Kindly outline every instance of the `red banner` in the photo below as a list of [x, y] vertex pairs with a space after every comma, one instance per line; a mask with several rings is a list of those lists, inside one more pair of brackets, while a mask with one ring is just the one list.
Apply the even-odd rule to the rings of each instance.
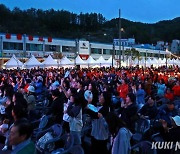
[[11, 39], [11, 34], [6, 34], [6, 39]]
[[28, 36], [30, 41], [33, 41], [33, 37], [34, 36], [30, 35]]
[[52, 37], [48, 37], [48, 42], [52, 42]]
[[43, 41], [43, 37], [39, 37], [38, 41]]
[[89, 55], [85, 55], [81, 54], [78, 56], [80, 56], [82, 60], [87, 60], [89, 57]]
[[17, 34], [17, 40], [22, 40], [22, 35], [21, 34]]

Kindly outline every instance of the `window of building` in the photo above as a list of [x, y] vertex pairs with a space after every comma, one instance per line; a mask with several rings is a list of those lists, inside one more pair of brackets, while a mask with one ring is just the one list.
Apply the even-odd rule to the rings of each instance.
[[75, 47], [67, 46], [62, 46], [62, 52], [75, 52], [76, 50], [76, 48]]
[[6, 50], [23, 50], [23, 43], [19, 43], [9, 42], [4, 42], [3, 45], [3, 49]]
[[27, 43], [26, 46], [26, 50], [29, 51], [43, 51], [43, 44], [33, 44]]
[[60, 50], [60, 46], [56, 45], [45, 45], [45, 51], [54, 51], [59, 52]]
[[108, 49], [103, 49], [103, 54], [107, 54], [108, 55], [112, 54], [112, 50]]
[[97, 48], [91, 48], [91, 53], [94, 54], [102, 54], [102, 50]]

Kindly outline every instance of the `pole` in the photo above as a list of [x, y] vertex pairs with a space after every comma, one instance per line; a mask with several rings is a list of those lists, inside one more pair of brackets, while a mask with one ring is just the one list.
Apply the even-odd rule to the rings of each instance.
[[113, 44], [112, 57], [112, 66], [113, 68], [113, 63], [115, 50], [115, 45], [113, 40]]
[[1, 69], [3, 65], [3, 39], [1, 35], [0, 37], [0, 44], [1, 56]]
[[119, 67], [121, 67], [121, 10], [119, 8]]
[[168, 49], [166, 49], [166, 69], [167, 67], [167, 57]]
[[147, 51], [146, 49], [145, 58], [145, 69], [146, 67], [147, 55]]
[[23, 41], [23, 51], [24, 55], [23, 53], [24, 57], [24, 61], [25, 63], [26, 55], [26, 34], [24, 34]]
[[45, 56], [45, 40], [43, 40], [43, 59]]
[[78, 40], [76, 38], [75, 43], [76, 47], [75, 52], [74, 64], [76, 67], [76, 59], [78, 52]]

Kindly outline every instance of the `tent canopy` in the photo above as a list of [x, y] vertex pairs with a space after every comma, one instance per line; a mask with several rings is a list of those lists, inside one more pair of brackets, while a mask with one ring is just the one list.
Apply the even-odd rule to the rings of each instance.
[[[107, 60], [107, 64], [112, 65], [112, 56]], [[116, 65], [117, 65], [116, 59], [115, 61], [113, 58], [113, 64]]]
[[108, 62], [101, 56], [100, 55], [99, 59], [96, 60], [96, 63], [101, 64], [108, 64]]
[[23, 65], [23, 63], [17, 59], [15, 55], [13, 53], [13, 56], [4, 64], [5, 68], [13, 68], [22, 67]]
[[29, 68], [42, 66], [42, 62], [41, 64], [34, 56], [33, 54], [30, 59], [28, 59], [24, 65], [25, 68]]
[[70, 61], [66, 56], [62, 58], [60, 62], [60, 65], [73, 65], [75, 64], [71, 61]]
[[75, 63], [78, 65], [86, 65], [86, 62], [81, 59], [79, 55], [75, 58]]
[[91, 57], [93, 56], [89, 56], [89, 57], [85, 62], [88, 64], [94, 65], [98, 63]]
[[57, 62], [53, 59], [51, 55], [49, 55], [42, 64], [45, 66], [58, 66]]

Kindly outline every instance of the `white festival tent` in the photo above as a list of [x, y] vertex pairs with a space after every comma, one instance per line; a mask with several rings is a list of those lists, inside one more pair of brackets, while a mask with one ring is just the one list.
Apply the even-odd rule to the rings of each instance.
[[66, 64], [66, 66], [73, 65], [75, 64], [71, 61], [65, 56], [66, 57], [63, 57], [60, 61], [60, 66], [63, 66], [63, 68]]
[[80, 65], [86, 65], [86, 62], [81, 59], [79, 55], [75, 58], [75, 64]]
[[104, 56], [100, 56], [96, 61], [96, 64], [99, 66], [109, 66], [108, 62], [102, 57]]
[[138, 58], [135, 58], [132, 62], [133, 67], [134, 66], [138, 65]]
[[38, 67], [42, 67], [42, 63], [39, 62], [34, 56], [33, 54], [30, 59], [27, 60], [24, 64], [24, 68], [29, 68]]
[[146, 66], [149, 67], [153, 64], [153, 60], [150, 59], [152, 58], [147, 58], [146, 62]]
[[180, 66], [180, 59], [177, 58], [174, 62], [176, 63], [174, 64]]
[[85, 60], [86, 64], [91, 65], [96, 65], [98, 63], [91, 57], [93, 56], [89, 56], [89, 57], [86, 61]]
[[173, 65], [174, 63], [174, 59], [168, 59], [167, 62], [168, 65]]
[[140, 67], [143, 67], [141, 66], [145, 67], [145, 58], [143, 56], [142, 58], [139, 62]]
[[[112, 64], [112, 56], [107, 60], [107, 63], [110, 67]], [[117, 67], [117, 63], [116, 60], [113, 59], [113, 63], [114, 67]]]
[[58, 65], [58, 63], [53, 59], [51, 55], [49, 55], [44, 61], [43, 63], [42, 61], [43, 66], [46, 67], [57, 67]]
[[9, 69], [16, 68], [21, 68], [23, 65], [23, 63], [17, 59], [15, 55], [13, 53], [13, 55], [4, 65], [4, 67]]
[[157, 67], [160, 66], [159, 61], [158, 59], [154, 58], [151, 60], [151, 65], [153, 65], [153, 67]]
[[157, 65], [162, 66], [166, 65], [166, 59], [164, 57], [163, 59], [159, 58], [158, 60], [159, 64]]

